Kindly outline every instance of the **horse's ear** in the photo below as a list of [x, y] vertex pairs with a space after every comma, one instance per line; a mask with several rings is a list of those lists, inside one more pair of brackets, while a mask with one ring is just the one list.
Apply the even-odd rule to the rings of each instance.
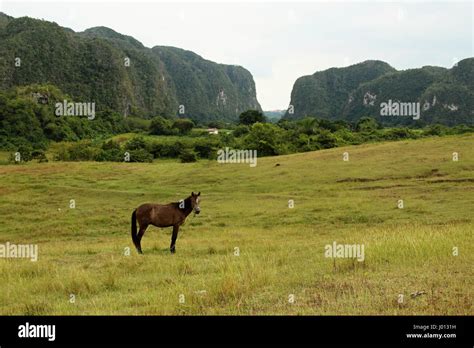
[[200, 192], [198, 192], [197, 196], [200, 196]]
[[193, 197], [196, 195], [194, 194], [196, 193], [192, 192], [191, 195]]

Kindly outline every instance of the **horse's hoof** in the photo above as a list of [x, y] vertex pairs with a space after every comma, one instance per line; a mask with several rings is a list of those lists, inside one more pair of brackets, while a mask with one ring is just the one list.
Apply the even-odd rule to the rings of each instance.
[[176, 251], [174, 247], [172, 248], [170, 248], [170, 251], [173, 255]]

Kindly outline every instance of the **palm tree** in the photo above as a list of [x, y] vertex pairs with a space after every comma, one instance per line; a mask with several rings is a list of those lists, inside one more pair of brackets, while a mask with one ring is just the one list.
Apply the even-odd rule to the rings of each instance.
[[306, 135], [311, 135], [315, 133], [315, 129], [317, 126], [317, 119], [313, 117], [304, 117], [299, 123], [303, 133], [308, 134]]

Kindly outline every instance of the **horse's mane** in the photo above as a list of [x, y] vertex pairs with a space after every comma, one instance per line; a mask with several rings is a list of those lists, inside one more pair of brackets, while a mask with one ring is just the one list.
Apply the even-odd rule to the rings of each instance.
[[184, 200], [184, 204], [185, 202], [184, 208], [180, 208], [180, 202], [174, 202], [170, 204], [179, 209], [183, 209], [185, 210], [190, 207], [191, 207], [191, 196], [189, 196], [185, 199]]

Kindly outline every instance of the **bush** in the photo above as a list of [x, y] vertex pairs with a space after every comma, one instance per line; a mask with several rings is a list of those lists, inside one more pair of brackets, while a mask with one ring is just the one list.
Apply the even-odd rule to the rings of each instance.
[[108, 150], [101, 149], [99, 153], [96, 155], [95, 160], [101, 162], [103, 161], [120, 162], [124, 161], [125, 157], [125, 152], [119, 149], [113, 148], [111, 149], [106, 149]]
[[217, 150], [217, 146], [210, 142], [199, 142], [194, 145], [194, 149], [197, 153], [200, 158], [204, 158], [211, 159], [215, 156]]
[[434, 135], [441, 136], [446, 134], [448, 129], [448, 128], [439, 124], [429, 126], [425, 131], [424, 134], [429, 136]]
[[18, 149], [14, 152], [10, 154], [9, 162], [13, 162], [18, 163], [16, 160], [16, 153], [18, 152], [20, 155], [20, 162], [26, 162], [30, 161], [34, 159], [38, 160], [39, 163], [48, 162], [48, 160], [45, 153], [43, 149], [37, 149], [33, 150], [31, 146], [27, 144], [18, 147]]
[[321, 148], [325, 149], [332, 148], [337, 146], [337, 139], [330, 131], [326, 130], [322, 129], [324, 130], [321, 130], [319, 135], [316, 137], [316, 141], [320, 144]]
[[164, 144], [159, 142], [155, 142], [152, 142], [149, 147], [149, 151], [155, 159], [158, 158], [163, 157], [162, 154], [164, 146]]
[[238, 125], [233, 132], [233, 135], [236, 137], [240, 137], [244, 135], [249, 133], [249, 127], [246, 125]]
[[452, 128], [451, 127], [451, 131], [454, 133], [452, 134], [464, 134], [469, 132], [473, 132], [474, 131], [474, 127], [472, 127], [461, 124], [461, 125], [456, 126]]
[[261, 112], [257, 110], [247, 110], [239, 115], [239, 123], [242, 124], [247, 125], [251, 125], [258, 122], [262, 123], [266, 122], [266, 119], [262, 112]]
[[117, 141], [111, 140], [104, 142], [101, 147], [104, 150], [109, 150], [116, 149], [121, 150], [120, 144]]
[[171, 158], [178, 158], [184, 147], [184, 144], [178, 141], [177, 141], [173, 143], [166, 143], [162, 144], [161, 150], [160, 153], [160, 157]]
[[139, 132], [148, 131], [150, 128], [151, 124], [150, 120], [146, 120], [141, 118], [135, 117], [127, 117], [125, 120], [125, 124], [128, 132]]
[[136, 136], [132, 138], [125, 144], [125, 149], [130, 151], [137, 150], [145, 150], [147, 147], [147, 143], [143, 137], [141, 136]]
[[39, 163], [43, 163], [48, 162], [48, 160], [44, 151], [42, 150], [33, 150], [33, 152], [31, 154], [32, 158], [38, 160]]
[[316, 140], [314, 136], [309, 136], [306, 134], [302, 133], [301, 135], [300, 133], [296, 141], [297, 142], [297, 146], [296, 150], [299, 151], [303, 152], [319, 150], [321, 147], [319, 143]]
[[20, 145], [17, 150], [18, 153], [20, 154], [21, 162], [27, 162], [32, 160], [33, 158], [33, 154], [32, 156], [33, 151], [32, 147], [30, 145], [26, 144], [22, 145]]
[[64, 147], [60, 147], [54, 155], [54, 160], [57, 161], [69, 161], [70, 159], [68, 148]]
[[194, 125], [193, 121], [189, 119], [183, 118], [184, 119], [179, 119], [175, 120], [173, 124], [172, 123], [172, 128], [177, 129], [178, 133], [182, 135], [190, 133], [190, 132], [194, 126]]
[[248, 149], [257, 150], [257, 154], [260, 156], [270, 156], [277, 155], [283, 152], [281, 148], [283, 144], [283, 135], [284, 133], [282, 129], [272, 124], [268, 123], [255, 123], [251, 128], [249, 133], [245, 136], [243, 145]]
[[156, 116], [158, 117], [153, 118], [150, 124], [149, 131], [150, 134], [157, 135], [170, 135], [174, 133], [172, 129], [172, 126], [171, 121], [160, 116]]
[[224, 128], [224, 122], [223, 122], [219, 120], [214, 120], [216, 121], [211, 121], [207, 123], [207, 127], [210, 128], [218, 128], [216, 129]]
[[182, 150], [179, 156], [179, 160], [180, 159], [182, 163], [188, 163], [195, 162], [197, 161], [197, 157], [195, 152], [192, 150], [188, 148], [186, 148]]
[[370, 117], [361, 117], [356, 124], [356, 130], [360, 132], [372, 132], [378, 129], [380, 127], [379, 126], [376, 120]]
[[407, 128], [392, 128], [394, 129], [390, 129], [384, 134], [383, 138], [389, 140], [405, 139], [412, 138], [416, 138], [416, 135], [411, 131]]
[[333, 133], [336, 138], [339, 145], [346, 145], [350, 144], [354, 145], [361, 144], [363, 141], [362, 137], [360, 133], [352, 132], [349, 129], [345, 128], [341, 128], [337, 130], [337, 131]]
[[136, 149], [138, 150], [133, 150], [129, 151], [130, 155], [130, 162], [146, 162], [151, 163], [153, 159], [153, 155], [144, 149]]
[[73, 143], [71, 147], [68, 149], [69, 156], [69, 160], [72, 161], [89, 161], [94, 160], [97, 155], [99, 151], [99, 149], [92, 147], [89, 142], [76, 142], [78, 143]]

